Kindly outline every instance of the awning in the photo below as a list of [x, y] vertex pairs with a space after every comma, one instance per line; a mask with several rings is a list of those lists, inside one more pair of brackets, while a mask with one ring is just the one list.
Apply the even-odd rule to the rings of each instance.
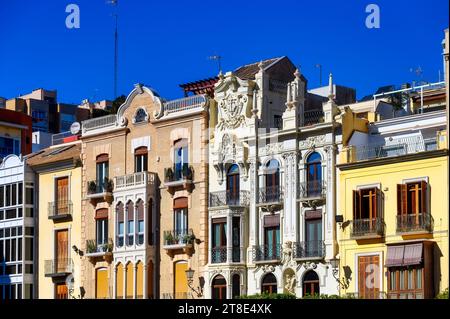
[[423, 249], [423, 243], [415, 243], [417, 244], [400, 245], [392, 246], [388, 246], [387, 255], [385, 266], [388, 267], [395, 267], [415, 265], [422, 263]]

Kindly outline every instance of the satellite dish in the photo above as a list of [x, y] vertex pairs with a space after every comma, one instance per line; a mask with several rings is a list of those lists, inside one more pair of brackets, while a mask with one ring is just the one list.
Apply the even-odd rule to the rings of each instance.
[[80, 132], [81, 126], [79, 122], [75, 122], [71, 125], [70, 130], [70, 132], [74, 135], [78, 134]]

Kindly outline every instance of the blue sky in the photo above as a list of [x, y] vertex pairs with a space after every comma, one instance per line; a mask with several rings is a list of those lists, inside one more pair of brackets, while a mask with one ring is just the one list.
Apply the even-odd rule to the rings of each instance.
[[[127, 95], [133, 88], [134, 83], [141, 82], [156, 89], [164, 97], [170, 99], [183, 96], [178, 84], [216, 75], [218, 71], [217, 64], [206, 57], [216, 54], [223, 56], [222, 64], [225, 71], [266, 58], [287, 55], [309, 80], [308, 88], [319, 87], [319, 72], [315, 65], [319, 63], [323, 66], [323, 82], [331, 71], [336, 83], [356, 88], [358, 98], [371, 93], [380, 86], [417, 80], [418, 76], [409, 70], [419, 66], [423, 69], [422, 80], [438, 81], [438, 70], [442, 68], [442, 48], [443, 30], [448, 27], [449, 0], [414, 1], [410, 0], [392, 0], [300, 1], [296, 0], [258, 1], [174, 1], [119, 0], [119, 72], [118, 93]], [[39, 87], [58, 90], [58, 99], [63, 102], [78, 103], [85, 98], [97, 100], [113, 98], [113, 8], [103, 0], [36, 0], [22, 1], [0, 0], [0, 96], [10, 98]], [[371, 3], [378, 4], [381, 12], [379, 29], [365, 28], [366, 6]], [[65, 23], [68, 14], [64, 11], [71, 2], [80, 6], [80, 29], [67, 29]]]

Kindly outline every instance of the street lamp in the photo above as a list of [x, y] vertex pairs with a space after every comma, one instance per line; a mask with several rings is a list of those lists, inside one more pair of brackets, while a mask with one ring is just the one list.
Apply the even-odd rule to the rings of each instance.
[[189, 288], [196, 293], [197, 297], [203, 297], [202, 290], [199, 286], [196, 290], [192, 285], [193, 285], [193, 279], [195, 270], [194, 270], [189, 267], [190, 268], [185, 271], [186, 273], [187, 280], [188, 286]]
[[339, 279], [339, 259], [335, 258], [330, 259], [330, 263], [332, 268], [332, 274], [338, 284], [338, 288], [342, 286], [344, 288], [346, 288], [346, 284]]

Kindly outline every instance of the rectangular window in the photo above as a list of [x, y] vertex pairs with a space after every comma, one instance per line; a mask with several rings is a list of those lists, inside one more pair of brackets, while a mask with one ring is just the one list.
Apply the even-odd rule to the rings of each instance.
[[18, 186], [18, 203], [19, 205], [23, 204], [23, 183], [19, 183]]
[[135, 156], [135, 171], [136, 173], [139, 172], [147, 171], [148, 169], [147, 165], [148, 161], [148, 155], [146, 154], [140, 154]]
[[28, 261], [33, 261], [34, 249], [34, 247], [33, 238], [25, 238], [25, 260]]
[[232, 231], [233, 229], [232, 240], [232, 247], [233, 251], [232, 252], [232, 256], [233, 262], [240, 262], [240, 217], [233, 217], [232, 222], [233, 222], [233, 226]]
[[4, 188], [5, 190], [4, 186], [0, 186], [0, 207], [4, 207], [5, 202], [4, 199]]
[[11, 185], [6, 185], [6, 192], [5, 196], [6, 202], [6, 206], [11, 206]]
[[422, 266], [417, 266], [413, 267], [394, 267], [388, 268], [389, 273], [388, 298], [393, 299], [421, 299], [424, 297], [423, 268]]
[[188, 221], [187, 213], [187, 209], [186, 208], [183, 208], [179, 209], [175, 209], [174, 214], [175, 221], [174, 222], [175, 234], [178, 235], [182, 235], [186, 233], [187, 233]]
[[11, 203], [12, 205], [16, 205], [17, 203], [17, 186], [16, 184], [12, 184], [11, 186], [12, 190], [11, 195]]
[[127, 225], [127, 245], [133, 245], [134, 243], [134, 220], [128, 220]]
[[33, 205], [34, 205], [34, 189], [30, 187], [26, 187], [26, 204]]
[[141, 245], [144, 243], [144, 220], [139, 220], [138, 223], [138, 244]]
[[212, 247], [211, 258], [213, 263], [222, 263], [227, 261], [227, 255], [226, 250], [227, 242], [227, 238], [226, 234], [227, 230], [226, 218], [217, 218], [212, 220]]
[[96, 164], [96, 175], [97, 185], [100, 185], [103, 191], [104, 190], [106, 185], [104, 185], [105, 179], [107, 179], [109, 175], [109, 165], [108, 161], [103, 161], [105, 162], [100, 162]]
[[105, 219], [97, 219], [96, 222], [96, 237], [97, 245], [99, 246], [104, 245], [108, 243], [108, 219], [104, 218]]
[[123, 221], [118, 223], [118, 247], [122, 247], [124, 243], [124, 223]]

